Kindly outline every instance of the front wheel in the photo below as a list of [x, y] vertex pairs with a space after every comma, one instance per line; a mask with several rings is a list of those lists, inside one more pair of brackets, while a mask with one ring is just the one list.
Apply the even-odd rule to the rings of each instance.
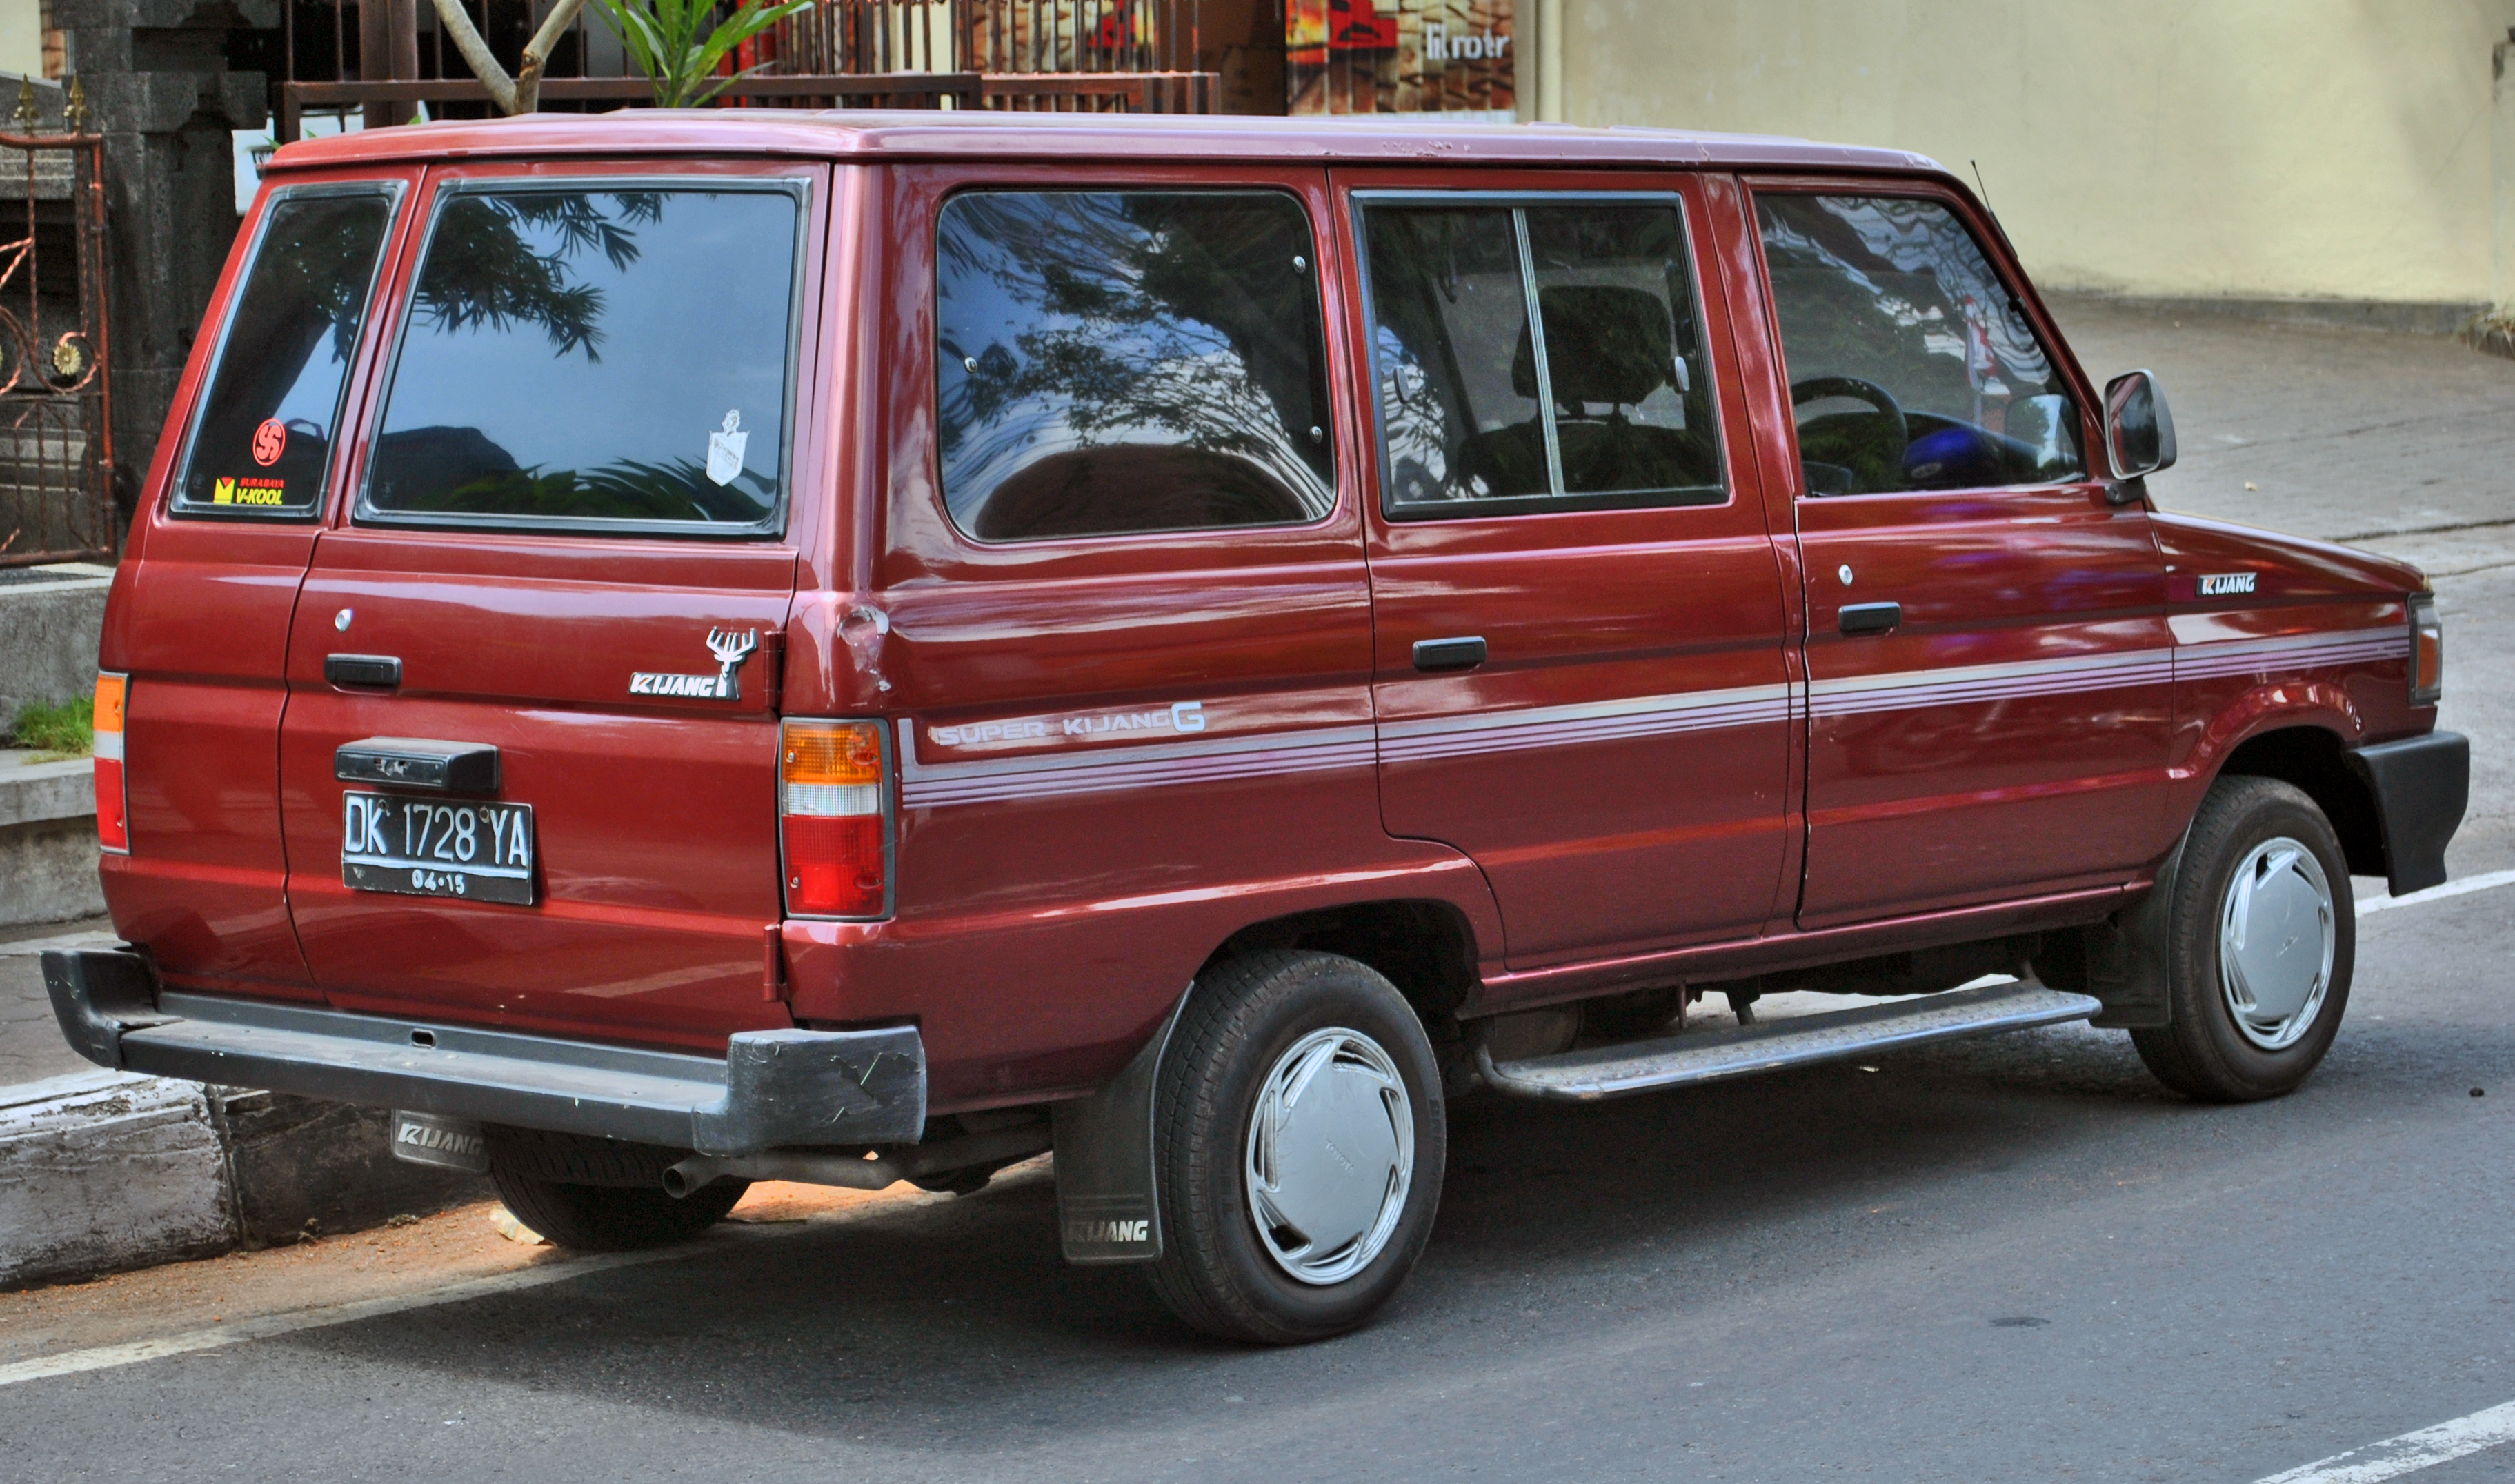
[[1156, 1293], [1186, 1322], [1216, 1337], [1289, 1344], [1325, 1338], [1361, 1326], [1393, 1296], [1412, 1270], [1428, 1237], [1444, 1171], [1446, 1135], [1437, 1064], [1418, 1015], [1385, 978], [1354, 960], [1317, 952], [1275, 951], [1231, 961], [1202, 978], [1164, 1056], [1156, 1090], [1155, 1140], [1165, 1253], [1148, 1270]]
[[2172, 1018], [2165, 1027], [2132, 1030], [2133, 1043], [2151, 1071], [2171, 1089], [2201, 1100], [2234, 1102], [2279, 1096], [2299, 1086], [2328, 1052], [2345, 1010], [2354, 960], [2354, 903], [2345, 860], [2328, 819], [2309, 797], [2289, 784], [2265, 777], [2222, 777], [2203, 803], [2187, 839], [2166, 930]]

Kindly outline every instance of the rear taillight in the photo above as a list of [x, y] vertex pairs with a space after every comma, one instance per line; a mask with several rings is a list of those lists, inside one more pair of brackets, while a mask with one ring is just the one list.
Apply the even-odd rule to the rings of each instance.
[[889, 786], [885, 728], [879, 722], [789, 720], [782, 723], [779, 802], [787, 914], [802, 917], [870, 918], [883, 916], [887, 906], [890, 846], [888, 808]]
[[2410, 603], [2412, 630], [2411, 703], [2415, 706], [2436, 705], [2441, 698], [2443, 664], [2442, 627], [2432, 593], [2412, 594]]
[[94, 700], [94, 757], [97, 820], [101, 847], [106, 852], [128, 854], [130, 846], [125, 777], [125, 721], [128, 692], [128, 677], [116, 674], [99, 674]]

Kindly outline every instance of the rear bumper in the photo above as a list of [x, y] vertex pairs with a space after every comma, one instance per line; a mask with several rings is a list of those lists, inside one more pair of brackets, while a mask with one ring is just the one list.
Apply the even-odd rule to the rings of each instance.
[[916, 1143], [926, 1124], [927, 1061], [915, 1027], [841, 1032], [783, 1030], [736, 1033], [722, 1059], [302, 1007], [158, 991], [144, 957], [125, 949], [44, 954], [46, 986], [67, 1041], [100, 1065], [167, 1077], [258, 1089], [517, 1127], [612, 1137], [722, 1156], [788, 1147]]
[[2443, 855], [2467, 807], [2470, 763], [2468, 740], [2458, 733], [2439, 732], [2355, 749], [2346, 754], [2350, 765], [2367, 787], [2378, 818], [2390, 892], [2399, 895], [2443, 884], [2448, 878]]

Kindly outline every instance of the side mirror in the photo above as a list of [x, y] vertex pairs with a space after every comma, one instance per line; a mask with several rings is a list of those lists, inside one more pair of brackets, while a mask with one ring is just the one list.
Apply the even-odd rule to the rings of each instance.
[[2113, 379], [2106, 388], [2104, 431], [2115, 478], [2129, 481], [2171, 467], [2178, 456], [2174, 427], [2165, 394], [2151, 372], [2136, 370]]

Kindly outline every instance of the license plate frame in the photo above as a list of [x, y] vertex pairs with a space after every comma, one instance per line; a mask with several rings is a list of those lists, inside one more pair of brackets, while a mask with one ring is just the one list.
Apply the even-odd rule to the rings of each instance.
[[342, 868], [344, 886], [356, 890], [530, 906], [537, 904], [538, 842], [530, 804], [432, 798], [355, 789], [344, 791]]

